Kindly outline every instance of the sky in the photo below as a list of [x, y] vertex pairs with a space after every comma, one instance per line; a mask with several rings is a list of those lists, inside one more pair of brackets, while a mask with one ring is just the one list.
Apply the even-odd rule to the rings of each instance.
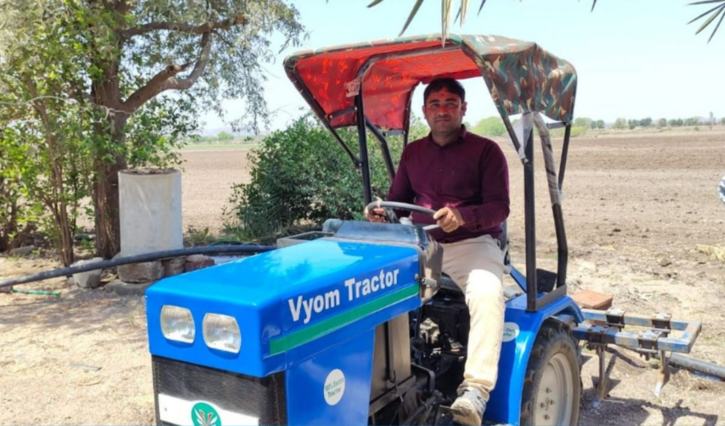
[[[579, 77], [575, 115], [613, 122], [617, 119], [708, 117], [711, 111], [717, 117], [725, 117], [725, 25], [709, 44], [710, 28], [695, 36], [700, 22], [685, 24], [708, 9], [708, 5], [690, 7], [691, 0], [600, 0], [592, 13], [590, 0], [488, 0], [480, 15], [476, 14], [481, 0], [471, 0], [470, 11], [462, 29], [457, 22], [450, 31], [459, 34], [489, 34], [535, 42], [555, 55], [567, 60], [575, 66]], [[282, 65], [284, 58], [300, 50], [397, 37], [415, 0], [387, 0], [372, 8], [366, 7], [370, 0], [294, 0], [294, 4], [309, 35], [300, 47], [289, 48], [277, 55], [275, 62], [263, 65], [268, 72], [268, 80], [264, 85], [266, 99], [272, 114], [270, 130], [282, 129], [309, 109], [286, 76]], [[474, 124], [480, 119], [497, 114], [482, 77], [463, 81], [467, 91], [468, 111], [465, 120]], [[409, 36], [440, 32], [441, 0], [426, 0], [404, 35]], [[201, 116], [206, 130], [226, 127], [225, 120], [213, 112]], [[229, 114], [244, 109], [243, 101], [229, 99], [224, 105]], [[414, 95], [413, 110], [419, 112], [422, 104], [422, 87]], [[274, 37], [272, 42], [279, 45], [281, 39]], [[454, 0], [456, 11], [460, 0]]]

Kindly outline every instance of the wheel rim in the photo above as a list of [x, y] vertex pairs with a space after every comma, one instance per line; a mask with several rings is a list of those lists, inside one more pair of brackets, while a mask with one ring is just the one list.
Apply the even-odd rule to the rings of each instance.
[[569, 359], [562, 353], [556, 353], [548, 362], [544, 370], [537, 393], [536, 404], [534, 408], [534, 417], [536, 425], [570, 425], [573, 405], [574, 393], [574, 379]]

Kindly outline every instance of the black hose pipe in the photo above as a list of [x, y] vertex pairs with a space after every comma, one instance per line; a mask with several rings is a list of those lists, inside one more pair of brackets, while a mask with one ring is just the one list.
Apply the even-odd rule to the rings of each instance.
[[31, 275], [23, 276], [2, 280], [0, 282], [0, 288], [29, 283], [64, 276], [70, 276], [77, 273], [129, 264], [153, 261], [166, 258], [170, 258], [195, 254], [255, 254], [275, 250], [276, 246], [238, 245], [227, 245], [223, 246], [214, 246], [192, 247], [181, 249], [156, 252], [95, 262], [81, 265], [47, 271]]
[[725, 380], [725, 367], [720, 365], [685, 356], [674, 352], [670, 357], [670, 365], [716, 377], [722, 380]]

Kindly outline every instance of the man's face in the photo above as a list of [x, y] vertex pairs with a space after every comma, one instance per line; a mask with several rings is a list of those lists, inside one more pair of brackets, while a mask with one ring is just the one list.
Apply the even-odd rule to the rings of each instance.
[[466, 103], [461, 101], [460, 97], [444, 88], [431, 93], [423, 106], [423, 112], [434, 136], [439, 135], [444, 136], [459, 132], [462, 121], [466, 111]]

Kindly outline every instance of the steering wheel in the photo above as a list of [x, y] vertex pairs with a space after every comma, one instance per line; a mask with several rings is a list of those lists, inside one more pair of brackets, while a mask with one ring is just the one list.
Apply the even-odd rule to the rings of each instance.
[[[407, 203], [386, 201], [375, 201], [367, 205], [366, 210], [371, 211], [376, 208], [381, 208], [384, 210], [389, 222], [394, 223], [400, 223], [397, 216], [394, 212], [393, 209], [404, 210], [411, 212], [418, 212], [433, 217], [436, 212], [430, 209], [416, 205]], [[428, 231], [434, 230], [439, 228], [439, 224], [431, 224], [422, 227], [423, 230]]]

